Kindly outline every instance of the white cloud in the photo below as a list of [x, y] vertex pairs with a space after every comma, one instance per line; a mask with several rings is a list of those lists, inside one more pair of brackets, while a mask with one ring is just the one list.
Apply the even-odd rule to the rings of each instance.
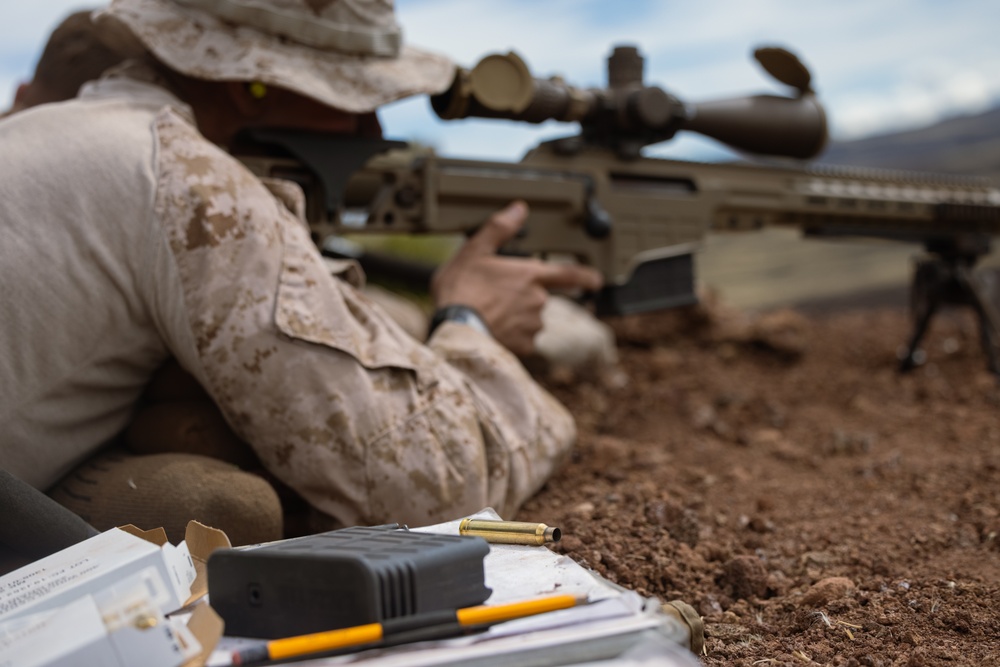
[[[465, 0], [396, 0], [409, 42], [447, 53], [462, 64], [471, 65], [487, 53], [517, 49], [538, 75], [562, 74], [573, 83], [588, 86], [605, 84], [605, 59], [615, 43], [629, 42], [639, 46], [647, 58], [647, 79], [690, 101], [783, 89], [762, 74], [748, 56], [754, 46], [767, 43], [788, 46], [811, 68], [817, 89], [828, 110], [834, 137], [846, 138], [907, 127], [955, 114], [976, 112], [1000, 101], [1000, 40], [995, 39], [995, 26], [1000, 24], [1000, 3], [960, 0], [944, 3], [927, 0], [842, 0], [836, 4], [782, 0], [704, 0], [694, 3], [630, 0], [613, 4], [604, 0], [497, 0], [488, 3]], [[520, 154], [541, 137], [566, 133], [570, 128], [509, 127], [489, 120], [444, 126], [433, 117], [422, 100], [391, 106], [383, 116], [390, 134], [420, 138], [455, 154], [511, 158]], [[64, 15], [89, 3], [72, 0], [9, 2], [0, 25], [0, 109], [18, 81], [27, 77], [50, 30]], [[680, 139], [656, 150], [657, 154], [704, 150], [705, 141]]]
[[992, 101], [991, 96], [997, 89], [997, 82], [988, 80], [981, 72], [971, 72], [965, 71], [958, 74], [946, 81], [944, 92], [946, 98], [950, 99], [956, 107], [976, 111], [982, 110], [988, 107]]

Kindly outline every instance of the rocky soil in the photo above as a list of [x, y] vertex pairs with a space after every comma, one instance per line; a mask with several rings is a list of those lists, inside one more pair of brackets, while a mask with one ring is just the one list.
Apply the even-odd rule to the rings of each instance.
[[516, 517], [560, 526], [565, 536], [556, 548], [615, 582], [664, 599], [683, 598], [695, 606], [706, 620], [705, 665], [811, 665], [903, 667], [1000, 664], [1000, 387], [986, 367], [973, 317], [960, 311], [937, 318], [926, 345], [928, 363], [907, 376], [896, 372], [896, 351], [910, 329], [905, 310], [879, 309], [809, 316], [787, 309], [752, 318], [713, 306], [617, 321], [622, 374], [600, 380], [553, 370], [546, 382], [576, 413], [580, 427], [579, 447], [567, 465]]

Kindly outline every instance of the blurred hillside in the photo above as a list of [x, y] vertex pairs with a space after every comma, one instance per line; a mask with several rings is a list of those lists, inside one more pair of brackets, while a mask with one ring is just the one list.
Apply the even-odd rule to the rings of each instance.
[[[920, 245], [861, 239], [803, 239], [796, 230], [766, 229], [759, 233], [711, 235], [698, 259], [699, 283], [717, 291], [726, 303], [752, 310], [794, 305], [813, 311], [854, 306], [906, 306], [913, 259], [922, 249]], [[923, 128], [831, 144], [817, 163], [987, 176], [1000, 182], [1000, 107], [980, 114], [949, 119]], [[993, 271], [1000, 266], [1000, 252], [996, 250], [979, 265]]]
[[832, 144], [820, 159], [819, 163], [891, 168], [903, 168], [912, 170], [964, 174], [977, 174], [1000, 178], [1000, 107], [979, 114], [953, 118], [920, 129], [872, 137], [859, 140]]

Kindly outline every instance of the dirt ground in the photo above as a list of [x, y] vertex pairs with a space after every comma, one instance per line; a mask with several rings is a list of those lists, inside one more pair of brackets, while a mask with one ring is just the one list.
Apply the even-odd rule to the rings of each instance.
[[753, 317], [713, 306], [617, 321], [623, 374], [605, 382], [553, 371], [546, 382], [577, 414], [581, 436], [572, 460], [516, 518], [558, 525], [565, 536], [556, 548], [617, 583], [663, 599], [683, 598], [693, 604], [706, 620], [705, 665], [806, 665], [865, 666], [1000, 665], [1000, 387], [986, 367], [973, 316], [957, 310], [937, 318], [925, 346], [929, 362], [907, 376], [896, 372], [896, 351], [910, 331], [905, 308], [856, 310], [807, 316], [787, 309]]

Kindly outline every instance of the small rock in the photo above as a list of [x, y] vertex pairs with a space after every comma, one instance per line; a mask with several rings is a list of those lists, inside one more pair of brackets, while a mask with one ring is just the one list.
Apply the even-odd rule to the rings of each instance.
[[694, 411], [691, 418], [693, 426], [700, 429], [705, 429], [710, 428], [713, 423], [717, 420], [717, 415], [715, 409], [710, 405], [704, 404], [697, 407]]
[[578, 516], [589, 521], [592, 517], [596, 508], [593, 502], [588, 501], [584, 501], [573, 507], [569, 513], [572, 515]]
[[761, 516], [754, 516], [749, 521], [747, 528], [752, 531], [758, 533], [770, 533], [775, 531], [775, 524], [771, 521]]
[[748, 439], [750, 445], [755, 447], [775, 445], [783, 442], [783, 435], [781, 431], [777, 429], [767, 428], [762, 428], [751, 433]]
[[[727, 345], [732, 346], [736, 344], [764, 348], [790, 360], [800, 358], [808, 347], [808, 319], [800, 313], [787, 309], [764, 314], [754, 319], [742, 318], [727, 318], [718, 322], [715, 328], [715, 340], [720, 343], [720, 356], [727, 358], [722, 352], [722, 346]], [[734, 349], [732, 356], [737, 356]]]
[[850, 408], [857, 411], [865, 414], [874, 415], [880, 414], [880, 406], [862, 395], [857, 395], [850, 400], [849, 404]]
[[775, 594], [782, 595], [790, 588], [790, 582], [787, 576], [782, 571], [777, 571], [769, 574], [767, 582], [767, 586], [770, 591]]
[[746, 555], [741, 555], [729, 560], [723, 567], [723, 574], [719, 583], [724, 587], [731, 590], [733, 597], [747, 599], [764, 597], [767, 593], [768, 573], [762, 561], [757, 557]]
[[684, 358], [680, 352], [672, 348], [666, 347], [657, 347], [652, 351], [650, 362], [650, 369], [654, 377], [659, 378], [666, 378], [670, 376], [672, 372], [682, 365]]
[[575, 552], [583, 548], [583, 543], [581, 539], [573, 535], [563, 535], [559, 543], [559, 544], [564, 552]]
[[844, 597], [855, 589], [855, 585], [850, 579], [843, 577], [829, 577], [821, 580], [815, 583], [804, 595], [802, 599], [802, 605], [810, 607], [819, 607], [824, 606], [831, 601]]
[[727, 362], [734, 361], [739, 355], [739, 349], [733, 344], [728, 342], [720, 343], [717, 349], [717, 353], [720, 359]]
[[721, 604], [715, 595], [707, 594], [699, 600], [698, 607], [699, 613], [703, 616], [711, 616], [714, 614], [721, 614], [723, 611]]
[[669, 501], [658, 500], [648, 503], [645, 509], [645, 518], [649, 523], [666, 529], [670, 536], [677, 541], [693, 546], [698, 542], [700, 530], [700, 523], [695, 512], [682, 506], [678, 503]]
[[823, 551], [810, 551], [802, 554], [799, 558], [799, 563], [804, 566], [812, 564], [817, 565], [828, 565], [834, 561], [834, 557], [831, 553]]
[[797, 358], [805, 352], [808, 346], [807, 330], [808, 320], [800, 313], [790, 310], [779, 310], [761, 316], [754, 324], [752, 328], [751, 340], [789, 358]]

